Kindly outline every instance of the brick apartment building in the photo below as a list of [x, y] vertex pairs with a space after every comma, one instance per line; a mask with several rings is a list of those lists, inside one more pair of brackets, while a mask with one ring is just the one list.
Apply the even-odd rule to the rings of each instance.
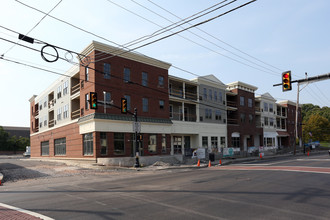
[[[121, 98], [126, 98], [128, 111], [132, 112], [137, 108], [138, 120], [141, 125], [140, 132], [144, 139], [138, 142], [138, 147], [143, 163], [149, 164], [156, 160], [177, 159], [181, 160], [185, 157], [191, 157], [193, 150], [201, 147], [210, 152], [222, 152], [222, 148], [231, 147], [238, 149], [245, 156], [250, 147], [269, 146], [291, 146], [292, 130], [292, 112], [293, 106], [291, 102], [277, 103], [268, 93], [256, 98], [254, 93], [257, 87], [241, 82], [236, 82], [225, 85], [213, 75], [205, 76], [190, 80], [168, 75], [168, 70], [171, 64], [132, 52], [126, 51], [94, 41], [80, 53], [86, 57], [79, 67], [74, 66], [42, 93], [30, 99], [31, 123], [31, 157], [48, 157], [95, 160], [99, 163], [128, 166], [134, 164], [135, 142], [135, 134], [133, 130], [133, 123], [134, 119], [131, 114], [122, 114], [116, 106], [120, 106]], [[98, 97], [98, 109], [90, 109], [90, 92], [96, 92]]]
[[239, 148], [241, 152], [247, 152], [249, 147], [262, 146], [263, 140], [263, 130], [258, 121], [260, 121], [260, 113], [256, 105], [255, 96], [254, 92], [257, 90], [257, 87], [241, 82], [237, 81], [229, 84], [227, 84], [228, 88], [227, 96], [228, 116], [228, 123], [227, 127], [228, 133], [228, 147]]

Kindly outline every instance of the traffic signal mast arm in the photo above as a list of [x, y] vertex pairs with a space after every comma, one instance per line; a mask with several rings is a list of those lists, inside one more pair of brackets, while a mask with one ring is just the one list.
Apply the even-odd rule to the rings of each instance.
[[[121, 110], [121, 106], [118, 106], [113, 104], [107, 103], [102, 102], [104, 101], [97, 101], [98, 104], [106, 105], [109, 106], [114, 107]], [[127, 109], [127, 113], [133, 115], [134, 115], [134, 112], [128, 111]]]
[[[300, 83], [309, 82], [318, 81], [325, 80], [330, 78], [330, 73], [325, 74], [312, 77], [308, 77], [304, 79], [294, 80], [290, 82], [292, 83]], [[274, 84], [273, 87], [277, 86], [281, 86], [283, 84], [281, 83], [277, 83], [279, 84]]]

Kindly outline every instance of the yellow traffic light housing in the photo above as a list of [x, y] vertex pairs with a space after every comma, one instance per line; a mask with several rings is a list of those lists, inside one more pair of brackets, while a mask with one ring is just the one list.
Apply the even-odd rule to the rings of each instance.
[[90, 103], [91, 109], [97, 109], [98, 105], [97, 104], [97, 93], [95, 92], [90, 92]]
[[288, 91], [292, 90], [291, 79], [291, 71], [285, 71], [287, 72], [283, 72], [282, 75], [282, 90], [284, 91]]
[[127, 112], [127, 99], [125, 98], [121, 98], [121, 113], [126, 114]]

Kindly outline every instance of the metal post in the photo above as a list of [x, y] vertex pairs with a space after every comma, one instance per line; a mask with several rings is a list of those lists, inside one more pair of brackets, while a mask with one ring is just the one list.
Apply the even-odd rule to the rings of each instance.
[[103, 91], [104, 97], [104, 112], [106, 115], [106, 93], [107, 92]]
[[298, 81], [297, 85], [298, 83], [297, 88], [297, 95], [296, 110], [295, 126], [295, 134], [294, 149], [294, 155], [296, 155], [296, 142], [298, 138], [298, 116], [299, 100], [299, 96], [300, 88], [299, 90], [300, 84]]
[[[139, 149], [138, 138], [137, 140], [138, 132], [136, 128], [135, 133], [135, 148], [136, 158], [134, 167], [136, 168], [140, 167], [139, 158]], [[134, 108], [134, 115], [135, 121], [137, 124], [137, 108]]]

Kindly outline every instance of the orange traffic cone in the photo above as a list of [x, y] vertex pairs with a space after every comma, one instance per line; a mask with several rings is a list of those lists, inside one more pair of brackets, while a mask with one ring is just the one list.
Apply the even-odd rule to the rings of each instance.
[[310, 152], [308, 150], [307, 155], [308, 156], [309, 156]]
[[211, 167], [211, 161], [209, 160], [208, 168], [209, 167]]
[[198, 160], [197, 167], [200, 167], [200, 160]]
[[219, 165], [222, 165], [222, 162], [220, 158], [219, 163]]

